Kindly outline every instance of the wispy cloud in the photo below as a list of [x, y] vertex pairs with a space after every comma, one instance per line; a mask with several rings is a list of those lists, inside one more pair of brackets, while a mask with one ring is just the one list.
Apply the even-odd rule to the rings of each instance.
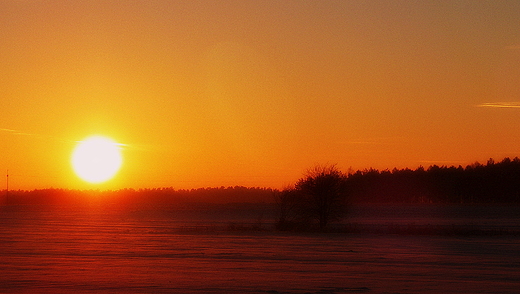
[[27, 136], [32, 138], [41, 139], [48, 139], [65, 142], [73, 142], [70, 140], [68, 140], [51, 136], [44, 135], [32, 133], [29, 133], [14, 129], [4, 128], [0, 128], [0, 133], [7, 133], [11, 135], [22, 136]]
[[28, 133], [27, 133], [16, 130], [4, 128], [0, 128], [0, 131], [6, 132], [10, 133], [14, 135], [24, 135], [28, 136], [33, 135]]
[[[18, 130], [6, 128], [0, 128], [0, 133], [7, 133], [12, 135], [27, 136], [31, 136], [31, 138], [50, 140], [52, 140], [67, 143], [78, 143], [83, 141], [72, 140], [60, 137], [51, 136], [31, 133], [28, 133]], [[126, 149], [146, 150], [150, 150], [150, 148], [146, 148], [146, 145], [142, 145], [128, 144], [117, 142], [116, 144], [119, 148]]]
[[488, 103], [483, 103], [476, 106], [478, 107], [499, 108], [520, 108], [520, 102], [490, 102]]

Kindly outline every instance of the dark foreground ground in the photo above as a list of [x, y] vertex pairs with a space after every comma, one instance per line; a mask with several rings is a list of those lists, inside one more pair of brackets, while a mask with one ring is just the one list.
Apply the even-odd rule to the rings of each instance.
[[[204, 209], [198, 219], [195, 212], [158, 209], [128, 209], [41, 207], [1, 207], [0, 213], [0, 293], [277, 293], [519, 293], [518, 269], [520, 265], [520, 237], [514, 234], [474, 234], [458, 235], [367, 232], [347, 233], [304, 233], [242, 230], [237, 228], [252, 227], [259, 224], [269, 228], [269, 216], [257, 211], [241, 210], [251, 221], [229, 209]], [[390, 223], [382, 224], [382, 228], [413, 223], [417, 228], [425, 224], [408, 214]], [[373, 217], [364, 220], [358, 215], [356, 225], [377, 227]], [[445, 220], [447, 225], [455, 221]]]

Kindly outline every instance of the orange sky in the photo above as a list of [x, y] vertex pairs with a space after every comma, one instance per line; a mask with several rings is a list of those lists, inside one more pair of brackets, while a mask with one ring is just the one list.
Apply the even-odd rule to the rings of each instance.
[[[0, 119], [0, 171], [9, 169], [10, 189], [60, 188], [99, 189], [168, 187], [181, 188], [238, 185], [280, 188], [297, 180], [304, 170], [318, 163], [337, 163], [342, 170], [354, 169], [428, 166], [432, 164], [456, 165], [520, 155], [520, 19], [520, 1], [243, 1], [176, 1], [158, 0], [136, 1], [2, 0], [0, 6], [0, 97], [2, 105]], [[85, 184], [74, 175], [70, 162], [71, 152], [77, 142], [93, 134], [105, 135], [123, 144], [124, 165], [115, 179], [100, 185]]]

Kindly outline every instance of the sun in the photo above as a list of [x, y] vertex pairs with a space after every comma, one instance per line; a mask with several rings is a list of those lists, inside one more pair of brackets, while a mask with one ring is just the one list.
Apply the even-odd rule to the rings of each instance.
[[107, 181], [114, 177], [119, 170], [122, 164], [122, 156], [120, 150], [121, 145], [110, 139], [102, 136], [93, 136], [87, 138], [84, 140], [79, 142], [72, 153], [71, 162], [74, 172], [83, 180], [95, 184]]

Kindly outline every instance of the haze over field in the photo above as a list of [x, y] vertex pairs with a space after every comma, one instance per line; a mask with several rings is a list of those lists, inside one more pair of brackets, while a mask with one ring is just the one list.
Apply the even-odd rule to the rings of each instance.
[[[14, 189], [39, 189], [53, 187], [72, 189], [105, 189], [167, 187], [184, 188], [237, 185], [279, 188], [298, 179], [304, 170], [317, 163], [337, 163], [342, 170], [367, 168], [386, 169], [438, 165], [465, 165], [493, 158], [515, 157], [520, 154], [518, 126], [520, 122], [520, 2], [515, 0], [481, 1], [214, 1], [35, 1], [0, 0], [0, 99], [3, 111], [0, 117], [0, 172], [9, 169], [10, 186]], [[98, 184], [86, 183], [73, 173], [71, 155], [77, 143], [92, 135], [103, 135], [117, 142], [123, 157], [121, 169], [112, 180]]]

